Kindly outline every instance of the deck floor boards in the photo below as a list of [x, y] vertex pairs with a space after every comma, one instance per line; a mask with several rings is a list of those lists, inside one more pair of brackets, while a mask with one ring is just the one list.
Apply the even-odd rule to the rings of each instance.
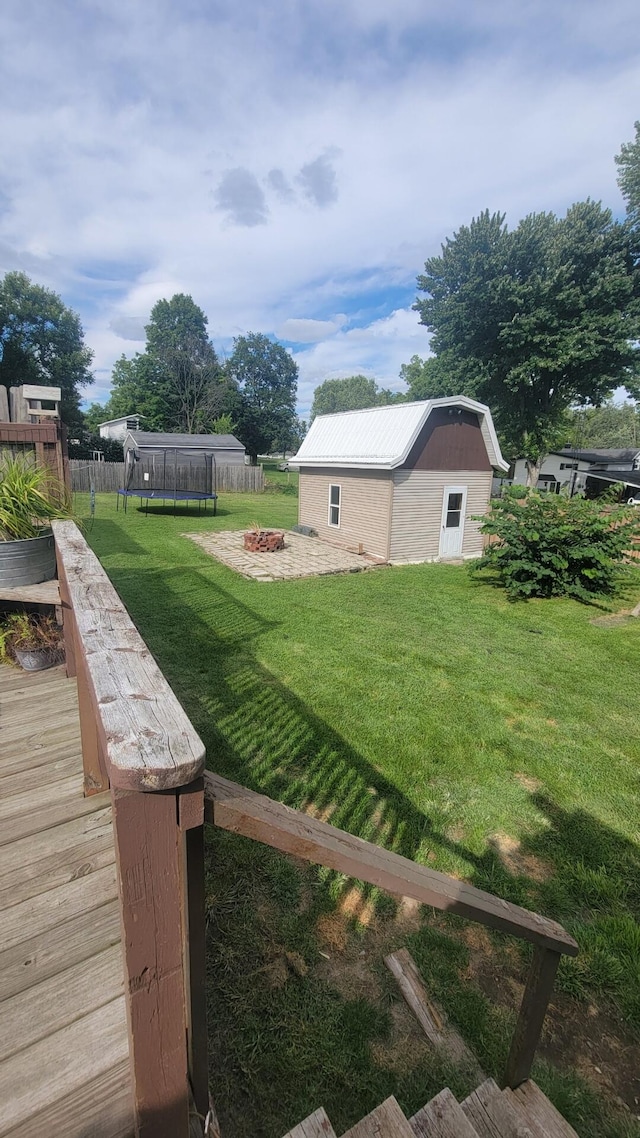
[[0, 1138], [58, 1133], [68, 1138], [132, 1138], [134, 1131], [131, 1098], [119, 911], [109, 795], [100, 794], [84, 799], [76, 685], [58, 668], [30, 675], [0, 665], [0, 1022], [8, 1028], [0, 1052]]

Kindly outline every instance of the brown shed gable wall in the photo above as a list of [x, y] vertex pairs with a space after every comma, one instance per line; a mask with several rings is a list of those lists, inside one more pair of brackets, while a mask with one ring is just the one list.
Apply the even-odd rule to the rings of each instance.
[[477, 414], [454, 406], [436, 408], [431, 412], [401, 470], [433, 471], [492, 470]]

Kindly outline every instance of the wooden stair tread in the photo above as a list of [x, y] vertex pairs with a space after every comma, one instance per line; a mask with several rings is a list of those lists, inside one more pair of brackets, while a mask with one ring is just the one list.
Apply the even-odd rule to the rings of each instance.
[[550, 1101], [533, 1080], [528, 1080], [513, 1091], [503, 1091], [504, 1096], [518, 1104], [525, 1115], [535, 1138], [579, 1138], [576, 1132]]
[[357, 1123], [344, 1134], [343, 1138], [414, 1138], [414, 1132], [394, 1096], [390, 1096], [387, 1100], [368, 1115]]
[[460, 1105], [450, 1090], [445, 1088], [411, 1118], [409, 1122], [416, 1138], [478, 1138], [477, 1132], [463, 1111]]
[[334, 1130], [324, 1108], [320, 1107], [286, 1134], [283, 1138], [336, 1138]]
[[517, 1105], [503, 1095], [500, 1089], [493, 1079], [488, 1079], [467, 1097], [461, 1105], [467, 1119], [471, 1122], [480, 1138], [538, 1138], [527, 1124], [524, 1114]]

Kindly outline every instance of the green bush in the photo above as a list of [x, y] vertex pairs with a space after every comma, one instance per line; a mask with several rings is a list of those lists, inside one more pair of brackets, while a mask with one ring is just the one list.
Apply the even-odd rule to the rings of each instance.
[[502, 499], [492, 502], [489, 513], [482, 521], [481, 532], [494, 538], [481, 559], [473, 564], [472, 569], [491, 569], [497, 573], [510, 598], [571, 596], [584, 600], [613, 592], [619, 577], [624, 570], [625, 556], [640, 528], [640, 515], [633, 507], [614, 506], [609, 498], [601, 498], [595, 501], [527, 491], [519, 487], [508, 491]]

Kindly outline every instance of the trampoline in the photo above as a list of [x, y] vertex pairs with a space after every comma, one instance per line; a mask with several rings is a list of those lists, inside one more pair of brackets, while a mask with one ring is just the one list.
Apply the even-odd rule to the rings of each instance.
[[117, 510], [118, 510], [120, 497], [122, 497], [124, 512], [127, 513], [127, 502], [129, 497], [139, 497], [141, 505], [145, 501], [145, 514], [148, 514], [149, 501], [159, 500], [164, 501], [173, 501], [175, 515], [177, 502], [184, 502], [197, 501], [199, 514], [203, 502], [205, 513], [208, 501], [213, 501], [214, 505], [213, 513], [216, 517], [216, 510], [217, 494], [197, 491], [161, 489], [117, 489]]
[[126, 513], [129, 498], [139, 498], [141, 508], [144, 501], [147, 516], [150, 502], [173, 503], [173, 512], [176, 513], [178, 503], [198, 503], [198, 512], [206, 511], [208, 502], [213, 502], [213, 513], [215, 517], [217, 505], [216, 478], [216, 438], [209, 436], [185, 436], [130, 432], [125, 441], [125, 473], [124, 486], [117, 491], [117, 510], [121, 499]]

